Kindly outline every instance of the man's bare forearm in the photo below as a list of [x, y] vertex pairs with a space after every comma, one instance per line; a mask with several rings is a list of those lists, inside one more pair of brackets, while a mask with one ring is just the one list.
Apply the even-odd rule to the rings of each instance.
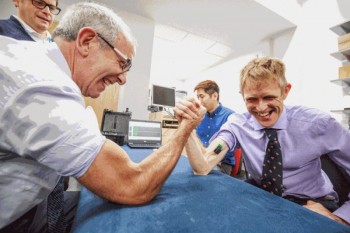
[[205, 156], [206, 150], [199, 140], [194, 130], [192, 132], [185, 146], [188, 158], [194, 174], [207, 174], [209, 173], [211, 169], [209, 167]]
[[158, 192], [160, 188], [159, 184], [163, 184], [175, 166], [191, 133], [194, 128], [189, 125], [185, 123], [187, 122], [182, 122], [170, 140], [166, 144], [150, 155], [150, 156], [140, 163], [141, 168], [146, 171], [145, 178], [152, 182], [154, 187], [150, 187], [151, 189], [155, 189], [155, 192]]

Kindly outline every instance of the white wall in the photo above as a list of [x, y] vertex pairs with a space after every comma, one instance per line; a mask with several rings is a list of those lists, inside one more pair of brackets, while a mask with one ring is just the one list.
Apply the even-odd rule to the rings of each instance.
[[16, 14], [16, 9], [14, 5], [11, 0], [1, 0], [0, 7], [0, 19], [6, 19], [10, 17], [10, 15], [15, 14]]
[[[205, 72], [197, 75], [185, 83], [186, 89], [193, 94], [193, 87], [200, 81], [207, 79], [213, 79], [219, 83], [221, 90], [221, 102], [227, 106], [238, 112], [244, 112], [246, 109], [241, 97], [238, 93], [239, 89], [239, 72], [248, 61], [258, 54], [273, 56], [283, 59], [286, 65], [286, 73], [287, 79], [292, 85], [292, 89], [285, 103], [293, 105], [302, 105], [317, 108], [327, 112], [334, 110], [342, 109], [350, 106], [350, 95], [343, 96], [342, 88], [330, 82], [330, 80], [338, 79], [338, 67], [341, 66], [341, 62], [331, 56], [330, 53], [337, 51], [337, 35], [329, 28], [350, 19], [350, 16], [345, 9], [350, 9], [350, 1], [304, 0], [305, 1], [286, 0], [282, 1], [276, 0], [260, 0], [259, 2], [267, 7], [271, 8], [297, 25], [296, 29], [292, 29], [285, 32], [269, 41], [262, 41], [260, 45], [253, 46], [247, 55], [235, 59]], [[345, 125], [347, 124], [345, 116], [335, 113], [330, 113]], [[339, 6], [342, 7], [340, 11]]]
[[127, 77], [127, 81], [126, 85], [120, 87], [118, 106], [118, 111], [124, 111], [127, 107], [132, 113], [132, 119], [148, 119], [148, 114], [147, 107], [149, 103], [148, 94], [148, 89], [150, 81], [151, 66], [154, 32], [154, 24], [151, 20], [124, 12], [119, 12], [120, 16], [124, 19], [131, 29], [138, 42], [137, 50], [135, 58], [133, 61], [133, 65]]

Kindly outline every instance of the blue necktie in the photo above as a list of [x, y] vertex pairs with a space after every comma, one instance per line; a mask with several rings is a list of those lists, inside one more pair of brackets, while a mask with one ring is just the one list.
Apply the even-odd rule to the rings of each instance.
[[282, 181], [283, 179], [282, 164], [282, 156], [280, 144], [279, 145], [276, 129], [266, 128], [265, 132], [269, 140], [267, 145], [266, 152], [263, 165], [262, 174], [261, 187], [267, 191], [279, 196], [282, 196], [283, 189], [283, 185]]

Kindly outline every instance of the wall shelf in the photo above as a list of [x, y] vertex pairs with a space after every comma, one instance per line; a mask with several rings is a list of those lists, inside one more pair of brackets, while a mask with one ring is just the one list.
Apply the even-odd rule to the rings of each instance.
[[339, 113], [349, 115], [350, 117], [350, 108], [342, 110], [331, 110], [331, 112], [335, 113]]
[[331, 53], [331, 55], [341, 61], [343, 61], [350, 60], [350, 48], [345, 50], [334, 52], [335, 53]]
[[346, 33], [350, 32], [350, 21], [346, 21], [346, 22], [340, 24], [332, 27], [329, 29], [334, 32], [338, 35], [340, 36], [343, 35], [348, 34]]
[[346, 78], [339, 79], [333, 80], [331, 80], [331, 82], [341, 86], [350, 86], [350, 77]]

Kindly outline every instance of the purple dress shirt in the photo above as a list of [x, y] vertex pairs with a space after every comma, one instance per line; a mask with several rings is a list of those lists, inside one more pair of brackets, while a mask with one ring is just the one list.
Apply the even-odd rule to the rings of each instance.
[[[331, 195], [338, 198], [327, 175], [321, 169], [320, 155], [329, 154], [330, 158], [336, 163], [340, 165], [350, 174], [350, 131], [346, 129], [342, 125], [329, 115], [318, 110], [299, 106], [284, 106], [284, 110], [276, 123], [272, 128], [278, 129], [278, 136], [282, 151], [283, 165], [283, 181], [284, 189], [283, 196], [290, 195], [298, 197], [305, 197], [316, 198]], [[242, 114], [233, 113], [221, 128], [212, 138], [212, 140], [217, 137], [223, 139], [232, 151], [238, 142], [242, 147], [246, 168], [256, 182], [260, 185], [262, 170], [262, 165], [264, 158], [268, 139], [264, 132], [264, 127], [260, 125], [256, 119], [249, 112]], [[350, 200], [333, 213], [350, 223]]]

